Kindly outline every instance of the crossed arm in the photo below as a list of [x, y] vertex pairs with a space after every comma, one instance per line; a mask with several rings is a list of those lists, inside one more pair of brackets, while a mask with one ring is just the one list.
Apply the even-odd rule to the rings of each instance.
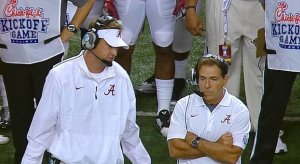
[[191, 145], [192, 142], [197, 136], [191, 132], [188, 131], [185, 137], [185, 139], [171, 139], [168, 141], [169, 151], [170, 156], [176, 158], [188, 158], [192, 159], [195, 158], [199, 158], [207, 156], [224, 163], [236, 163], [242, 153], [242, 148], [233, 145], [233, 141], [232, 134], [230, 133], [226, 133], [221, 136], [216, 142], [212, 142], [204, 139], [201, 139], [197, 148], [193, 148]]

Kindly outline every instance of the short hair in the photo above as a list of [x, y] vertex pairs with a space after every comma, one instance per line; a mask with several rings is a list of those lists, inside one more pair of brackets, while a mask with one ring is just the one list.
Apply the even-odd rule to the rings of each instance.
[[210, 65], [208, 66], [216, 65], [220, 68], [221, 72], [221, 76], [224, 78], [226, 74], [227, 76], [228, 70], [228, 66], [225, 60], [220, 56], [211, 54], [206, 54], [208, 55], [205, 55], [201, 58], [198, 60], [196, 68], [197, 68], [196, 73], [199, 74], [199, 72], [200, 68], [204, 65]]

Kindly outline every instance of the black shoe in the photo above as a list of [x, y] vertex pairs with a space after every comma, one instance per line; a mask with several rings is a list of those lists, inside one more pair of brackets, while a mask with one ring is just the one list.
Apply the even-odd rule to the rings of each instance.
[[156, 122], [161, 134], [165, 137], [167, 137], [168, 131], [170, 124], [170, 113], [169, 111], [164, 109], [165, 110], [162, 110], [160, 111], [158, 116], [156, 116]]
[[8, 128], [10, 124], [10, 115], [8, 107], [3, 107], [0, 113], [0, 127], [4, 129]]
[[147, 79], [142, 83], [138, 84], [135, 89], [137, 91], [143, 93], [155, 93], [156, 91], [155, 75], [153, 75]]
[[9, 121], [3, 121], [1, 122], [0, 123], [0, 127], [3, 129], [8, 129], [10, 125]]

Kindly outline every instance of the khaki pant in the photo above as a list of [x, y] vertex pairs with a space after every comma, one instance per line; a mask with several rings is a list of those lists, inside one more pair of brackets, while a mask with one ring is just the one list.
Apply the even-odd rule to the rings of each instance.
[[[261, 101], [263, 90], [263, 74], [265, 61], [265, 57], [260, 58], [256, 58], [256, 48], [255, 43], [257, 36], [257, 31], [263, 27], [264, 27], [264, 11], [258, 0], [232, 0], [230, 7], [227, 14], [228, 22], [228, 36], [227, 41], [231, 42], [232, 63], [229, 67], [229, 80], [227, 86], [228, 91], [239, 98], [240, 90], [241, 72], [243, 67], [244, 81], [247, 105], [249, 109], [252, 126], [256, 132]], [[212, 1], [206, 0], [206, 44], [208, 53], [219, 54], [219, 45], [224, 44], [224, 18], [222, 10], [223, 0], [216, 0]]]

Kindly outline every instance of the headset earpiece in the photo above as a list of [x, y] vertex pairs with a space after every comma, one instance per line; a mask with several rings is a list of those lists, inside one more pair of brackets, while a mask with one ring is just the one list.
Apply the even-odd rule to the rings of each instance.
[[95, 24], [91, 28], [83, 37], [81, 43], [82, 47], [87, 50], [91, 50], [95, 48], [96, 48], [97, 45], [100, 39], [99, 38], [97, 34], [97, 31], [103, 29], [107, 29], [109, 26], [110, 28], [109, 24], [114, 21], [116, 21], [116, 19], [110, 16], [103, 15], [99, 17], [98, 17]]
[[98, 37], [97, 32], [96, 34], [97, 30], [93, 29], [87, 32], [86, 33], [83, 37], [81, 43], [83, 48], [87, 50], [91, 50], [95, 48], [96, 48], [97, 45], [100, 39]]

